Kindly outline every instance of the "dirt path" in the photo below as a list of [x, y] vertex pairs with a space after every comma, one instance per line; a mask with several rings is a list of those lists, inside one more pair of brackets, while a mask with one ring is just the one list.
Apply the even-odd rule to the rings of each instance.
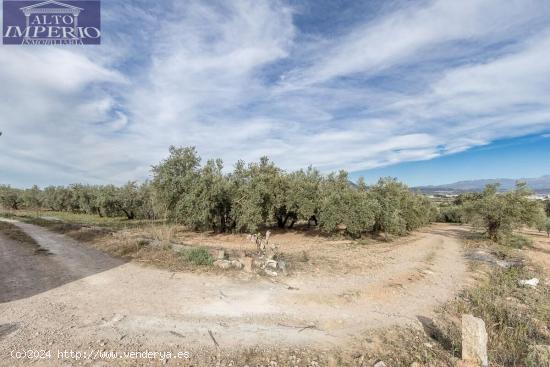
[[[346, 274], [300, 274], [275, 281], [242, 273], [238, 277], [170, 272], [116, 260], [66, 237], [26, 223], [16, 223], [53, 254], [48, 256], [34, 256], [16, 243], [0, 236], [0, 347], [1, 351], [28, 349], [71, 350], [166, 350], [170, 348], [190, 351], [219, 348], [230, 350], [255, 346], [284, 347], [314, 347], [319, 349], [342, 348], [361, 339], [361, 331], [398, 324], [418, 324], [417, 316], [429, 317], [436, 306], [452, 297], [463, 283], [466, 276], [466, 267], [456, 226], [436, 226], [420, 234], [416, 240], [396, 245], [377, 245], [372, 247], [372, 267]], [[26, 364], [8, 357], [0, 365]], [[41, 360], [39, 365], [59, 365], [59, 360]], [[126, 360], [119, 360], [113, 365], [137, 365]], [[86, 359], [78, 362], [87, 365], [101, 365]], [[177, 365], [182, 360], [166, 360], [171, 365]]]

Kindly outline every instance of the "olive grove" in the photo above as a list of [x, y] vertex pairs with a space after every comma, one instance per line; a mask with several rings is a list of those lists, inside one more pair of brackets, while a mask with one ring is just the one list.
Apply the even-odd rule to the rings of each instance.
[[293, 228], [298, 222], [317, 226], [323, 231], [328, 233], [340, 231], [357, 238], [365, 233], [381, 233], [385, 235], [401, 235], [427, 224], [437, 216], [436, 208], [426, 196], [411, 191], [403, 184], [392, 178], [382, 178], [375, 185], [368, 187], [361, 179], [357, 185], [351, 183], [347, 172], [343, 171], [326, 175], [311, 167], [293, 172], [285, 172], [266, 157], [251, 163], [237, 162], [231, 171], [225, 171], [222, 160], [208, 160], [204, 164], [194, 147], [170, 147], [169, 156], [157, 165], [153, 166], [151, 180], [139, 185], [135, 182], [129, 182], [123, 186], [74, 184], [67, 186], [50, 186], [41, 190], [36, 186], [23, 190], [0, 185], [0, 205], [8, 209], [41, 209], [91, 214], [110, 217], [123, 216], [129, 219], [158, 219], [185, 225], [194, 230], [211, 230], [219, 232], [253, 232], [266, 227]]

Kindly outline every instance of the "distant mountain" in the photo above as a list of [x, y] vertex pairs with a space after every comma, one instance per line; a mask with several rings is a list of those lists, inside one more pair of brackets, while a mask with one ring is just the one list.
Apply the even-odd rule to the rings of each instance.
[[508, 191], [514, 188], [517, 181], [525, 181], [533, 191], [538, 194], [550, 194], [550, 174], [536, 178], [526, 178], [512, 179], [508, 178], [490, 179], [486, 179], [462, 181], [448, 184], [433, 186], [434, 185], [426, 186], [421, 186], [414, 188], [428, 194], [439, 193], [458, 193], [472, 191], [482, 191], [488, 183], [489, 184], [500, 183], [500, 191]]

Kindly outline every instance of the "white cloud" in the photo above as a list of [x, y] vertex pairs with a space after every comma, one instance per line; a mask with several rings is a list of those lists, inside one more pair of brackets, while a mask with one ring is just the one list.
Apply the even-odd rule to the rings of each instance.
[[295, 23], [294, 10], [282, 3], [244, 0], [219, 3], [198, 1], [110, 3], [104, 5], [104, 44], [99, 47], [68, 48], [0, 47], [0, 129], [5, 133], [0, 139], [0, 181], [22, 185], [84, 181], [121, 183], [127, 179], [145, 179], [151, 166], [165, 156], [169, 145], [196, 145], [204, 158], [223, 157], [228, 167], [238, 159], [254, 160], [266, 154], [288, 170], [313, 164], [325, 171], [339, 169], [358, 170], [459, 152], [502, 138], [549, 131], [550, 107], [545, 97], [549, 94], [550, 52], [550, 10], [545, 1], [513, 0], [504, 5], [498, 0], [410, 2], [407, 6], [353, 27], [344, 36], [301, 37], [300, 24]]

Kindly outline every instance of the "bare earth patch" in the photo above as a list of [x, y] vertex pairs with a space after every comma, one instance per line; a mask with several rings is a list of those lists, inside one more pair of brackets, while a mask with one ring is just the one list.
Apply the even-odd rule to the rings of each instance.
[[[0, 325], [18, 325], [0, 337], [0, 348], [3, 352], [18, 349], [129, 350], [190, 351], [190, 360], [175, 359], [146, 361], [120, 359], [107, 365], [216, 365], [216, 360], [227, 366], [233, 358], [238, 366], [275, 357], [283, 365], [312, 366], [345, 363], [334, 359], [337, 352], [351, 357], [369, 331], [394, 325], [420, 326], [418, 316], [430, 317], [434, 309], [454, 296], [466, 280], [466, 266], [456, 226], [436, 225], [407, 239], [393, 243], [372, 243], [360, 244], [344, 240], [334, 240], [294, 233], [274, 233], [273, 240], [285, 255], [297, 259], [306, 252], [310, 258], [287, 277], [267, 278], [235, 271], [228, 274], [173, 272], [115, 259], [65, 236], [25, 223], [18, 223], [20, 227], [51, 252], [41, 270], [29, 277], [33, 282], [24, 294], [18, 295], [18, 278], [5, 271], [4, 263], [10, 263], [22, 272], [31, 272], [32, 266], [14, 249], [18, 244], [5, 238], [0, 238], [1, 259], [0, 276], [8, 281], [1, 286], [11, 290], [11, 298], [0, 304]], [[243, 237], [227, 235], [206, 236], [193, 233], [177, 233], [173, 236], [179, 241], [240, 251], [253, 250]], [[39, 275], [52, 274], [60, 279], [52, 284], [41, 284], [46, 280]], [[26, 364], [3, 356], [0, 365]], [[57, 358], [41, 361], [40, 365], [59, 366]], [[97, 361], [85, 360], [83, 365], [96, 365]]]

